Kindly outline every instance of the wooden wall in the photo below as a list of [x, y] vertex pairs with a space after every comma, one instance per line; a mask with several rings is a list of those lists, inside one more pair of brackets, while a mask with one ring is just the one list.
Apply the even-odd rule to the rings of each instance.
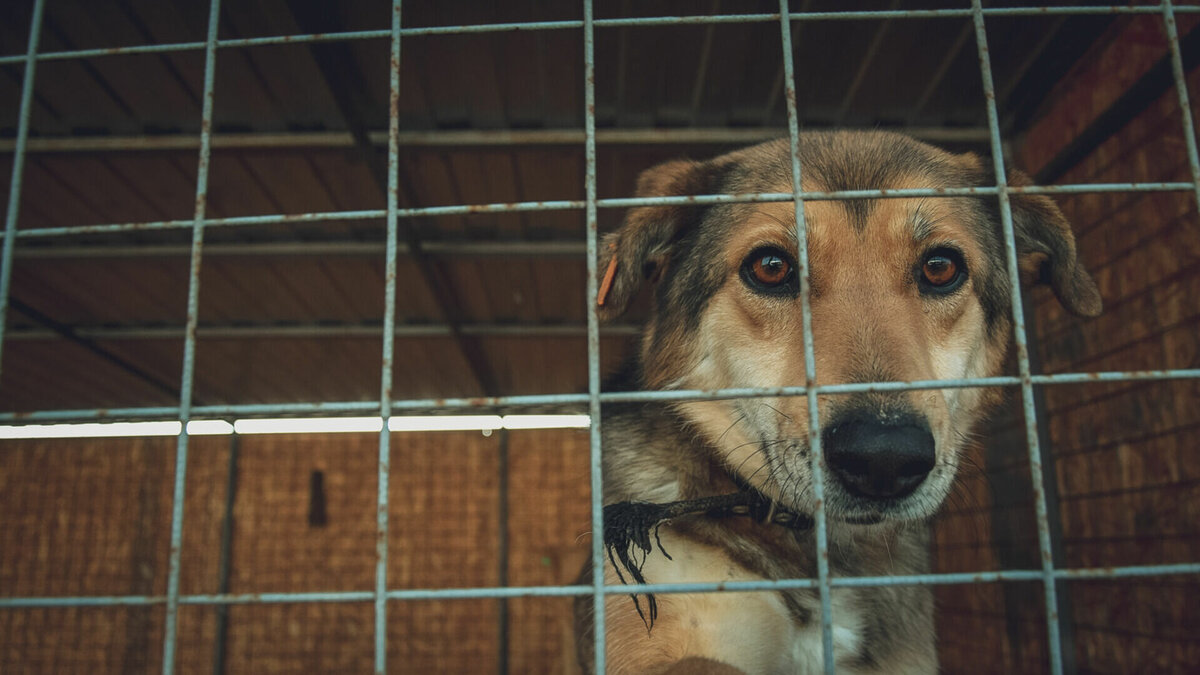
[[[1055, 563], [1074, 568], [1200, 562], [1200, 471], [1197, 467], [1197, 430], [1200, 425], [1200, 380], [1045, 387], [1041, 420], [1059, 505], [1062, 538]], [[1046, 289], [1034, 292], [1036, 349], [1044, 373], [1200, 367], [1200, 228], [1194, 192], [1095, 194], [1057, 199], [1074, 227], [1083, 261], [1097, 281], [1107, 307], [1100, 318], [1084, 321], [1066, 314]], [[1200, 647], [1193, 637], [1200, 628], [1200, 579], [1184, 576], [1068, 583], [1062, 609], [1068, 652], [1080, 673], [1193, 672], [1200, 668]], [[1022, 413], [1012, 406], [995, 417], [988, 440], [973, 458], [978, 469], [965, 479], [938, 531], [938, 560], [945, 570], [1039, 568]], [[1045, 620], [1039, 583], [941, 589], [943, 657], [948, 664], [973, 664], [971, 672], [1042, 672], [1047, 669]], [[1035, 173], [1167, 52], [1161, 19], [1148, 17], [1118, 24], [1107, 43], [1098, 45], [1060, 86], [1039, 121], [1018, 146], [1017, 163]], [[1177, 95], [1172, 88], [1058, 181], [1064, 183], [1191, 181]], [[1199, 77], [1192, 73], [1190, 87], [1194, 111]]]
[[[174, 439], [7, 441], [0, 445], [0, 584], [6, 595], [164, 595], [166, 586]], [[377, 436], [368, 434], [242, 436], [238, 457], [228, 592], [371, 591], [374, 587]], [[390, 589], [495, 586], [499, 583], [500, 437], [464, 432], [393, 435], [388, 577]], [[573, 584], [588, 550], [587, 433], [575, 431], [518, 431], [508, 437], [508, 577], [511, 585]], [[0, 610], [0, 672], [153, 672], [161, 661], [164, 607]], [[368, 603], [244, 604], [229, 610], [225, 656], [227, 672], [368, 672], [372, 664], [373, 606]], [[404, 672], [499, 672], [499, 603], [493, 599], [438, 602], [394, 602], [389, 605], [388, 661]], [[218, 592], [220, 539], [230, 449], [228, 436], [193, 439], [189, 459], [181, 588], [184, 595]], [[569, 598], [508, 600], [510, 672], [570, 672], [574, 665]], [[180, 672], [212, 672], [218, 610], [209, 606], [185, 606], [180, 611], [178, 658]], [[322, 474], [325, 524], [311, 523], [313, 471]]]

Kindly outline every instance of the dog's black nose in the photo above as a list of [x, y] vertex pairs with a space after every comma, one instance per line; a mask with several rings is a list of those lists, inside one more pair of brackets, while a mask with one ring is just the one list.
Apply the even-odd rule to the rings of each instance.
[[873, 421], [851, 420], [831, 426], [824, 431], [823, 440], [827, 464], [851, 494], [875, 499], [896, 498], [908, 495], [918, 487], [935, 465], [935, 448], [933, 436], [926, 427], [913, 425], [886, 425]]

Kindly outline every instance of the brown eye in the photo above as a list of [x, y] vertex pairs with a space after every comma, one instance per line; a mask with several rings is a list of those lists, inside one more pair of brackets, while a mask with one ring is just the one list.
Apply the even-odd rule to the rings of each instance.
[[789, 255], [779, 248], [767, 246], [756, 249], [745, 258], [741, 267], [741, 275], [744, 282], [752, 291], [767, 295], [794, 295], [798, 290], [794, 266]]
[[935, 286], [944, 286], [953, 281], [957, 274], [957, 266], [953, 261], [946, 257], [942, 256], [932, 256], [924, 262], [923, 272], [926, 280], [931, 284]]
[[771, 253], [767, 253], [753, 259], [752, 270], [756, 280], [766, 286], [776, 286], [784, 282], [788, 279], [791, 268], [790, 264], [780, 256]]
[[936, 293], [948, 293], [957, 289], [966, 278], [966, 267], [962, 257], [958, 251], [947, 248], [941, 248], [932, 251], [926, 255], [921, 265], [919, 277], [920, 284], [923, 290]]

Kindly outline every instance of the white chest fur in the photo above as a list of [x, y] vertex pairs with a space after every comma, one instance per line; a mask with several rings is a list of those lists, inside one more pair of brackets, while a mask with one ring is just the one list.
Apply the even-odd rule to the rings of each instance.
[[[608, 662], [612, 672], [644, 672], [688, 656], [703, 656], [732, 665], [751, 675], [823, 672], [820, 620], [799, 626], [778, 592], [723, 592], [700, 594], [657, 594], [658, 620], [648, 634], [628, 597], [618, 595], [608, 597]], [[674, 559], [670, 561], [657, 550], [650, 554], [642, 570], [649, 583], [746, 581], [760, 578], [734, 562], [724, 551], [672, 535], [665, 527], [661, 533], [663, 545]], [[862, 634], [862, 619], [845, 600], [846, 591], [833, 594], [834, 654], [839, 664], [854, 660]], [[809, 608], [813, 617], [820, 617], [819, 604], [814, 601]], [[610, 568], [607, 576], [619, 583]], [[839, 666], [839, 672], [854, 672]]]

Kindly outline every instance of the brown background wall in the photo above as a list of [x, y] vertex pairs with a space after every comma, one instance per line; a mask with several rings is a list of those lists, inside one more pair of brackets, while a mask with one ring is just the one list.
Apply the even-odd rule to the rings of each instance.
[[[1061, 514], [1060, 566], [1085, 567], [1200, 561], [1200, 479], [1195, 447], [1200, 420], [1200, 380], [1046, 387], [1042, 421]], [[165, 593], [174, 439], [0, 443], [0, 587], [7, 596]], [[1200, 367], [1200, 232], [1192, 193], [1091, 194], [1060, 199], [1106, 302], [1106, 315], [1088, 322], [1066, 316], [1044, 290], [1033, 293], [1038, 353], [1044, 372]], [[372, 435], [243, 437], [239, 453], [229, 592], [372, 590], [377, 437]], [[394, 588], [489, 586], [499, 583], [500, 435], [437, 433], [393, 436], [389, 585]], [[1194, 576], [1068, 584], [1062, 614], [1080, 673], [1193, 672], [1200, 668], [1199, 584]], [[512, 432], [508, 440], [510, 585], [570, 584], [588, 550], [587, 439], [582, 432]], [[939, 571], [1030, 569], [1039, 565], [1020, 410], [998, 413], [936, 527], [935, 560]], [[163, 607], [0, 610], [0, 672], [150, 672], [161, 662]], [[371, 662], [372, 607], [367, 603], [234, 606], [229, 611], [225, 658], [230, 672], [367, 672]], [[942, 662], [946, 672], [1045, 672], [1046, 628], [1039, 583], [959, 586], [938, 589]], [[1096, 47], [1051, 98], [1038, 123], [1017, 144], [1016, 164], [1035, 172], [1166, 52], [1160, 22], [1152, 18], [1117, 24], [1121, 31]], [[388, 662], [410, 672], [497, 672], [500, 647], [497, 600], [390, 603]], [[1065, 183], [1189, 180], [1177, 101], [1172, 90], [1060, 180]], [[188, 471], [182, 588], [186, 594], [217, 592], [229, 447], [227, 438], [195, 438]], [[511, 672], [570, 672], [569, 599], [509, 600]], [[179, 664], [183, 673], [211, 670], [218, 610], [189, 606], [180, 612]], [[327, 523], [309, 524], [312, 472], [323, 475]]]
[[[1061, 520], [1061, 547], [1056, 553], [1056, 565], [1075, 568], [1196, 562], [1200, 557], [1200, 474], [1195, 461], [1200, 409], [1200, 380], [1044, 387], [1042, 456], [1052, 455]], [[1045, 373], [1200, 367], [1200, 235], [1193, 192], [1094, 194], [1056, 199], [1075, 229], [1082, 260], [1095, 278], [1105, 302], [1105, 314], [1092, 321], [1067, 315], [1048, 291], [1039, 287], [1031, 296], [1035, 312], [1037, 354]], [[1063, 612], [1079, 673], [1194, 672], [1200, 667], [1200, 610], [1194, 601], [1200, 591], [1196, 576], [1068, 583]], [[947, 570], [1036, 568], [1040, 565], [1021, 410], [1013, 405], [996, 417], [974, 459], [977, 470], [967, 477], [938, 529], [937, 561]], [[1045, 672], [1046, 629], [1040, 583], [945, 588], [940, 590], [943, 654], [946, 663], [971, 664], [970, 672]], [[1161, 21], [1147, 17], [1122, 25], [1085, 57], [1047, 105], [1041, 120], [1018, 146], [1017, 164], [1035, 173], [1167, 52]], [[1058, 181], [1064, 183], [1191, 181], [1177, 96], [1173, 88]], [[1200, 77], [1189, 76], [1193, 107]]]
[[[161, 595], [165, 593], [175, 439], [4, 442], [0, 447], [0, 585], [8, 595]], [[245, 436], [240, 439], [229, 593], [373, 590], [378, 437], [371, 433], [301, 436]], [[390, 588], [436, 588], [498, 585], [500, 433], [393, 434], [388, 578]], [[509, 435], [509, 584], [518, 585], [573, 584], [588, 550], [587, 433], [575, 431], [522, 431]], [[155, 672], [161, 662], [163, 606], [126, 608], [18, 610], [0, 611], [0, 669], [4, 672]], [[372, 667], [373, 606], [369, 603], [235, 605], [228, 612], [227, 672], [365, 672]], [[404, 672], [496, 672], [498, 668], [498, 600], [464, 600], [440, 602], [399, 602], [389, 605], [388, 660]], [[228, 437], [197, 438], [190, 445], [181, 590], [184, 594], [217, 593], [221, 530], [229, 452]], [[509, 672], [568, 672], [574, 658], [570, 638], [569, 598], [509, 600]], [[211, 672], [217, 618], [213, 607], [186, 606], [180, 612], [179, 663], [181, 672]], [[309, 524], [312, 472], [322, 471], [327, 521], [323, 526]]]

